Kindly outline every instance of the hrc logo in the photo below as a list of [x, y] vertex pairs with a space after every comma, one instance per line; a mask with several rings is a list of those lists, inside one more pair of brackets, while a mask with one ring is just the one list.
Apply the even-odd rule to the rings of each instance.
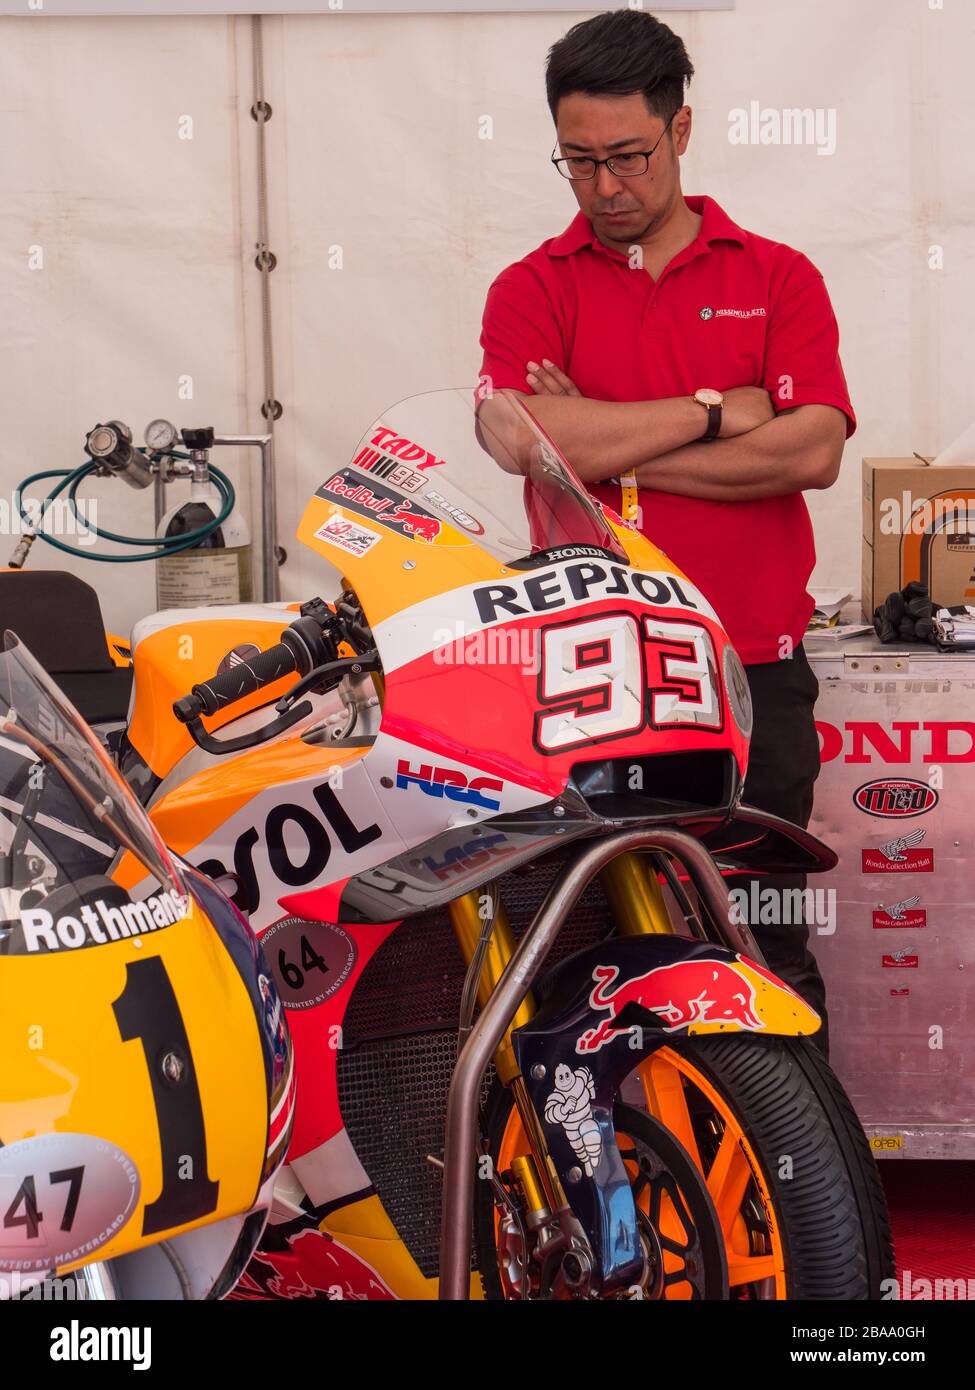
[[[428, 796], [448, 799], [492, 810], [500, 810], [500, 794], [503, 789], [503, 782], [486, 776], [478, 776], [468, 779], [467, 775], [459, 770], [421, 763], [416, 771], [412, 770], [409, 760], [399, 758], [395, 787], [399, 789], [407, 789], [412, 785], [417, 785]], [[489, 791], [498, 793], [497, 798], [486, 795]]]

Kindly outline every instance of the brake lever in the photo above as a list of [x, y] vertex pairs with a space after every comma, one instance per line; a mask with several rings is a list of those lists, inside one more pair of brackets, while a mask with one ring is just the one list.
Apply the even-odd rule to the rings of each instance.
[[338, 659], [313, 669], [303, 677], [276, 703], [275, 708], [283, 714], [292, 708], [294, 700], [309, 689], [314, 693], [326, 693], [334, 688], [348, 675], [355, 675], [380, 669], [379, 653], [375, 648], [359, 656]]
[[249, 734], [226, 740], [217, 739], [207, 732], [198, 716], [191, 719], [184, 725], [198, 746], [212, 754], [221, 755], [241, 751], [261, 744], [292, 727], [312, 711], [313, 707], [311, 703], [306, 701], [292, 710], [288, 716], [273, 720]]
[[374, 649], [359, 657], [339, 659], [314, 668], [294, 685], [275, 705], [281, 716], [251, 733], [230, 739], [217, 739], [205, 729], [199, 716], [187, 721], [185, 726], [196, 744], [210, 754], [221, 755], [242, 751], [259, 745], [292, 727], [312, 712], [313, 706], [308, 700], [296, 706], [294, 701], [309, 688], [315, 693], [325, 693], [336, 686], [345, 676], [380, 669], [379, 652]]

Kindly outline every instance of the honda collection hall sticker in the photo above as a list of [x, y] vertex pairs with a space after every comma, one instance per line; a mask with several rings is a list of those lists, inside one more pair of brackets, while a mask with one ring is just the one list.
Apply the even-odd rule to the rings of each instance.
[[926, 928], [926, 910], [918, 907], [920, 896], [915, 894], [895, 903], [880, 906], [872, 912], [872, 926], [876, 929], [907, 928]]
[[934, 849], [920, 846], [926, 832], [920, 828], [881, 843], [877, 848], [862, 849], [862, 873], [873, 873], [934, 872]]

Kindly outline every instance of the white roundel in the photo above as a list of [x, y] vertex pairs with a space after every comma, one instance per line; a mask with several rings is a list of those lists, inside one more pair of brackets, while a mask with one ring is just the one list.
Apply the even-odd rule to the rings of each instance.
[[18, 1141], [0, 1149], [0, 1270], [41, 1273], [84, 1260], [115, 1237], [130, 1218], [138, 1203], [141, 1184], [135, 1164], [120, 1148], [96, 1136], [74, 1133], [53, 1133]]
[[724, 681], [730, 707], [737, 726], [745, 737], [750, 737], [753, 724], [753, 708], [746, 671], [737, 652], [729, 642], [724, 648], [723, 659], [723, 669]]

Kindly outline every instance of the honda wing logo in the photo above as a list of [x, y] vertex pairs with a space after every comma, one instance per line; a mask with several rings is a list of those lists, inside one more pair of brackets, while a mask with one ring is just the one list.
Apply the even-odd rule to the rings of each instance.
[[918, 829], [914, 831], [883, 843], [878, 847], [881, 854], [890, 862], [901, 862], [907, 859], [906, 851], [920, 844], [925, 834], [924, 829]]
[[885, 909], [889, 917], [895, 920], [905, 920], [908, 910], [916, 907], [920, 900], [920, 896], [916, 894], [908, 898], [889, 906]]

